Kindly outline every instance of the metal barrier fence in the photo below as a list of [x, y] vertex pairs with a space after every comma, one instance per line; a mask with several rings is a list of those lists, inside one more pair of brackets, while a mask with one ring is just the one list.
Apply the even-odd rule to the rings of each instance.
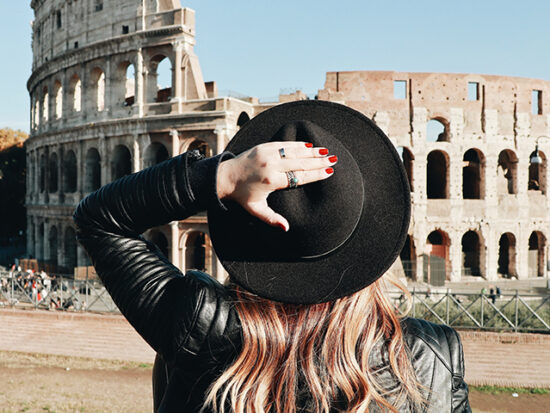
[[0, 273], [0, 306], [8, 307], [50, 309], [75, 311], [120, 312], [99, 280], [75, 280], [64, 275], [55, 274], [44, 277], [36, 274], [32, 275], [25, 272], [11, 274], [7, 273]]
[[[467, 329], [525, 332], [550, 332], [550, 295], [542, 295], [511, 293], [493, 294], [481, 293], [459, 293], [448, 290], [443, 293], [433, 293], [429, 291], [419, 292], [414, 290], [411, 292], [412, 298], [410, 316], [458, 328]], [[406, 305], [403, 295], [391, 294], [395, 304], [399, 308], [404, 309]]]

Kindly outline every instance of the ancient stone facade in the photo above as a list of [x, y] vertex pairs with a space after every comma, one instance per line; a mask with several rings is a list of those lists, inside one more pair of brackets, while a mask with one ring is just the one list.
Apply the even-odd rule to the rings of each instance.
[[381, 129], [386, 132], [401, 154], [409, 177], [413, 206], [409, 239], [401, 255], [403, 262], [412, 265], [406, 272], [420, 279], [439, 276], [455, 281], [470, 275], [479, 275], [490, 280], [514, 276], [525, 278], [546, 275], [547, 245], [550, 223], [546, 152], [550, 155], [550, 82], [540, 80], [486, 75], [356, 71], [327, 73], [325, 88], [319, 91], [318, 98], [343, 103], [371, 117]]
[[[73, 267], [89, 265], [87, 257], [75, 241], [75, 233], [71, 217], [77, 203], [88, 193], [113, 180], [191, 149], [197, 149], [207, 155], [219, 153], [242, 124], [254, 115], [254, 100], [217, 97], [215, 82], [205, 83], [193, 48], [195, 43], [195, 26], [194, 11], [180, 6], [179, 0], [33, 0], [31, 5], [35, 13], [33, 28], [33, 69], [28, 85], [31, 101], [31, 135], [26, 146], [28, 165], [26, 204], [28, 209], [28, 254], [50, 265], [53, 271], [72, 272]], [[177, 267], [205, 269], [221, 278], [223, 273], [210, 247], [205, 214], [148, 231], [145, 236], [156, 243]], [[160, 68], [167, 67], [167, 85], [161, 84]]]

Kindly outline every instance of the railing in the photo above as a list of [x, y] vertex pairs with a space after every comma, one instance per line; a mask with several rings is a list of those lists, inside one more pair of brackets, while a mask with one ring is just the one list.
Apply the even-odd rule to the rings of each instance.
[[96, 280], [75, 280], [64, 275], [52, 275], [45, 277], [22, 272], [13, 274], [5, 273], [0, 273], [0, 307], [30, 308], [69, 311], [119, 312], [119, 311], [101, 282]]
[[[469, 329], [508, 331], [550, 332], [550, 295], [537, 295], [513, 293], [506, 293], [500, 294], [492, 293], [488, 294], [484, 292], [475, 294], [469, 293], [456, 293], [449, 290], [443, 293], [420, 292], [413, 290], [410, 316], [458, 328]], [[391, 294], [396, 306], [402, 309], [406, 306], [403, 295]]]

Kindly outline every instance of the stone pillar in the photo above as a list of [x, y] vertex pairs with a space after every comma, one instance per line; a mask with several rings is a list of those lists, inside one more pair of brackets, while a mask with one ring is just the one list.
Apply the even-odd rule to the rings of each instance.
[[139, 141], [140, 135], [136, 133], [133, 140], [132, 145], [132, 172], [136, 172], [140, 170], [141, 168], [140, 161], [141, 157], [140, 146]]
[[520, 225], [515, 227], [518, 229], [515, 231], [516, 239], [516, 246], [515, 250], [516, 254], [516, 267], [517, 275], [518, 279], [524, 279], [528, 278], [528, 242], [530, 234], [529, 231], [529, 227]]
[[116, 95], [113, 91], [112, 88], [115, 83], [113, 76], [113, 72], [116, 72], [116, 70], [112, 70], [111, 59], [110, 57], [106, 57], [105, 70], [104, 74], [105, 76], [104, 106], [102, 117], [104, 118], [109, 117], [111, 113], [114, 113], [114, 109], [115, 105], [113, 100]]
[[211, 149], [213, 149], [213, 155], [216, 155], [222, 153], [226, 145], [227, 140], [228, 142], [227, 135], [227, 129], [224, 125], [220, 125], [213, 131], [216, 136], [216, 147]]
[[45, 158], [44, 179], [44, 203], [47, 204], [49, 203], [49, 173], [50, 175], [49, 166], [49, 147], [45, 146], [44, 150], [45, 154]]
[[63, 172], [64, 168], [64, 148], [61, 144], [57, 146], [58, 160], [58, 200], [59, 204], [64, 203], [65, 196], [64, 195], [64, 176]]
[[180, 154], [180, 145], [179, 134], [177, 130], [173, 129], [171, 131], [170, 129], [171, 143], [171, 156], [174, 157]]
[[107, 147], [107, 143], [105, 135], [100, 134], [98, 140], [98, 149], [100, 156], [101, 180], [101, 184], [104, 185], [110, 181], [111, 177], [111, 173], [109, 169], [109, 152]]
[[184, 74], [182, 68], [183, 49], [183, 45], [179, 42], [172, 43], [174, 54], [174, 61], [172, 71], [172, 102], [177, 103], [176, 107], [172, 106], [173, 112], [175, 108], [178, 114], [182, 112], [182, 101], [187, 99], [186, 92], [184, 85]]
[[80, 200], [84, 195], [84, 182], [85, 176], [86, 160], [84, 146], [84, 141], [80, 139], [77, 154], [77, 159], [79, 159], [77, 163], [77, 193]]
[[135, 77], [136, 85], [136, 93], [134, 106], [137, 107], [138, 116], [141, 117], [144, 115], [144, 77], [146, 76], [144, 68], [143, 59], [142, 49], [139, 48], [136, 55]]
[[449, 243], [450, 241], [449, 250], [450, 274], [450, 282], [457, 282], [461, 280], [462, 260], [461, 238], [461, 234], [456, 231], [449, 231]]
[[170, 225], [171, 244], [170, 259], [173, 265], [177, 267], [180, 265], [179, 260], [179, 250], [178, 246], [179, 232], [179, 226], [177, 221], [170, 222]]
[[26, 249], [27, 255], [31, 256], [35, 256], [35, 245], [34, 236], [35, 238], [34, 218], [32, 217], [27, 213], [27, 218], [26, 241]]

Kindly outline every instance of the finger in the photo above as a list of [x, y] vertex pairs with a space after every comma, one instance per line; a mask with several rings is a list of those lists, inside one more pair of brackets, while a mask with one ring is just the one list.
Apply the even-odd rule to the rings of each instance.
[[[310, 183], [326, 179], [334, 174], [334, 169], [330, 167], [320, 169], [304, 171], [299, 170], [293, 171], [295, 176], [298, 180], [298, 186], [304, 185]], [[288, 180], [286, 173], [282, 173], [286, 181], [286, 187], [290, 186], [289, 185]]]
[[323, 169], [332, 166], [336, 164], [338, 160], [337, 156], [331, 154], [331, 156], [319, 158], [292, 159], [286, 159], [282, 160], [280, 164], [283, 172], [290, 171], [303, 171], [319, 169]]
[[292, 159], [315, 158], [322, 158], [326, 157], [329, 153], [329, 149], [322, 147], [306, 147], [304, 143], [304, 145], [287, 145], [291, 142], [281, 142], [281, 146], [278, 148], [280, 157], [280, 149], [284, 149], [284, 159]]
[[245, 209], [252, 215], [265, 222], [269, 225], [278, 227], [287, 232], [289, 228], [289, 222], [281, 215], [277, 213], [269, 207], [266, 200], [257, 202], [253, 202], [245, 205]]

